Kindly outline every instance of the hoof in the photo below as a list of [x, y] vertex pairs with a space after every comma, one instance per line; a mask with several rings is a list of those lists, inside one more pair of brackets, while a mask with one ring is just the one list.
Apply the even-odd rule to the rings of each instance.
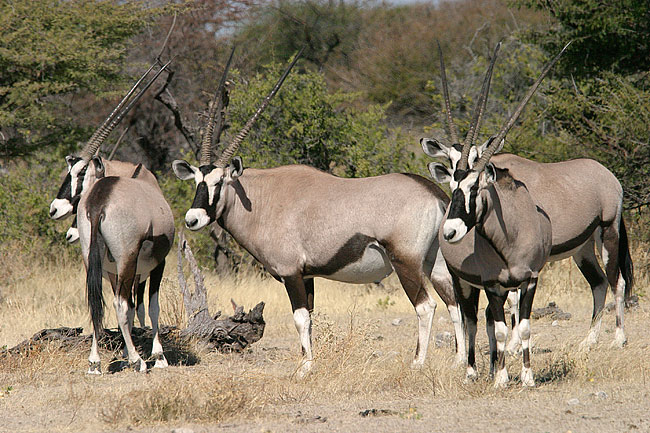
[[88, 375], [100, 375], [102, 374], [101, 369], [101, 364], [98, 360], [97, 362], [89, 362], [89, 368], [87, 372]]
[[473, 367], [467, 366], [466, 376], [464, 380], [464, 383], [469, 383], [477, 381], [478, 375], [476, 371]]
[[153, 368], [166, 368], [168, 367], [168, 363], [166, 359], [162, 353], [158, 353], [160, 354], [153, 355], [155, 362]]
[[536, 386], [535, 385], [534, 376], [531, 368], [529, 368], [523, 367], [521, 373], [521, 381], [522, 387], [527, 387], [531, 388]]
[[424, 362], [422, 361], [415, 360], [411, 362], [410, 367], [413, 370], [420, 370], [423, 368]]
[[465, 365], [467, 363], [466, 362], [463, 356], [456, 356], [451, 366], [452, 369], [457, 369]]
[[147, 367], [145, 362], [140, 358], [135, 361], [129, 363], [130, 368], [137, 372], [145, 372], [147, 371]]
[[506, 369], [505, 368], [503, 369], [498, 371], [495, 376], [494, 387], [497, 388], [506, 388], [508, 385], [509, 381], [509, 377]]
[[306, 377], [309, 373], [311, 370], [313, 366], [313, 360], [304, 360], [296, 373], [298, 379], [302, 379]]

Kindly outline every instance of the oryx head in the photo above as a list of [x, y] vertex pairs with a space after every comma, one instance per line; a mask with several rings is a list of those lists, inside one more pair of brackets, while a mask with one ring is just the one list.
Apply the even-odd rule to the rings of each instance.
[[179, 179], [184, 180], [194, 179], [196, 186], [196, 192], [191, 208], [186, 212], [185, 221], [186, 227], [192, 230], [198, 230], [215, 221], [220, 217], [225, 205], [225, 189], [237, 181], [244, 169], [240, 157], [232, 158], [242, 141], [247, 136], [256, 120], [265, 109], [284, 81], [302, 53], [302, 49], [294, 58], [274, 87], [254, 114], [230, 143], [225, 148], [215, 163], [212, 162], [213, 150], [212, 140], [214, 129], [215, 120], [219, 115], [217, 133], [217, 137], [220, 133], [223, 124], [222, 113], [222, 100], [221, 96], [224, 89], [227, 74], [234, 50], [233, 49], [216, 92], [210, 110], [202, 142], [199, 168], [183, 160], [175, 160], [172, 165], [174, 172]]
[[500, 42], [496, 47], [486, 74], [470, 127], [462, 146], [458, 146], [458, 135], [451, 114], [444, 64], [439, 46], [442, 79], [447, 121], [452, 143], [451, 147], [444, 146], [436, 140], [428, 139], [421, 139], [422, 148], [429, 156], [436, 157], [446, 156], [450, 161], [451, 169], [439, 163], [430, 163], [428, 167], [433, 178], [440, 183], [449, 183], [452, 195], [447, 217], [442, 229], [444, 239], [451, 243], [458, 242], [475, 226], [481, 222], [485, 214], [487, 196], [486, 190], [496, 179], [496, 169], [489, 161], [492, 156], [502, 148], [505, 136], [517, 120], [526, 105], [550, 69], [555, 64], [569, 44], [550, 62], [546, 66], [511, 116], [504, 124], [498, 134], [490, 138], [481, 147], [474, 146], [479, 131], [487, 100], [493, 67], [500, 47]]
[[163, 65], [150, 81], [145, 84], [135, 96], [133, 95], [140, 84], [159, 62], [157, 60], [142, 76], [129, 91], [103, 123], [93, 134], [79, 156], [70, 155], [65, 158], [68, 167], [68, 171], [55, 199], [50, 204], [50, 217], [56, 220], [64, 218], [75, 212], [76, 206], [83, 192], [88, 165], [98, 151], [101, 145], [112, 131], [122, 119], [133, 107], [151, 85], [167, 67], [172, 62], [170, 61]]

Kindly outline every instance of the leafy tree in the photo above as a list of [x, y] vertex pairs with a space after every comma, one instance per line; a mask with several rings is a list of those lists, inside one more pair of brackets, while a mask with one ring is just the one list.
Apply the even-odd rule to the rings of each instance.
[[69, 143], [76, 141], [85, 134], [78, 122], [72, 119], [73, 106], [80, 101], [72, 99], [87, 92], [104, 97], [112, 95], [111, 91], [123, 84], [122, 66], [131, 38], [141, 32], [154, 10], [147, 10], [141, 3], [85, 0], [5, 0], [0, 3], [0, 144], [4, 156], [27, 154], [35, 148], [65, 140]]
[[647, 0], [618, 0], [614, 1], [590, 0], [515, 0], [514, 4], [543, 11], [552, 17], [554, 23], [550, 29], [544, 29], [529, 33], [528, 37], [541, 45], [549, 52], [557, 52], [570, 40], [574, 42], [564, 56], [563, 69], [579, 77], [597, 76], [602, 71], [626, 74], [648, 69], [650, 62], [650, 6]]

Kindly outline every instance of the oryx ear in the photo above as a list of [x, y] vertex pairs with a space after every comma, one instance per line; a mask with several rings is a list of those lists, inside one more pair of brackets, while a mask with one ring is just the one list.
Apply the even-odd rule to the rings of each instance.
[[67, 155], [65, 158], [66, 162], [68, 166], [68, 170], [69, 172], [77, 159], [75, 156], [71, 155]]
[[420, 143], [425, 154], [433, 158], [449, 158], [450, 147], [449, 148], [437, 140], [432, 138], [421, 138]]
[[494, 165], [491, 163], [487, 163], [487, 164], [484, 169], [483, 174], [483, 179], [486, 185], [495, 182], [497, 177], [496, 169]]
[[437, 182], [442, 184], [443, 183], [448, 183], [452, 180], [452, 176], [448, 168], [442, 164], [433, 162], [428, 164], [429, 170], [433, 179]]
[[91, 159], [95, 166], [95, 174], [96, 178], [103, 178], [105, 174], [105, 167], [103, 163], [102, 158], [99, 156], [95, 156]]
[[183, 160], [175, 160], [172, 164], [172, 168], [176, 176], [181, 180], [187, 180], [194, 179], [195, 173], [198, 169], [190, 164]]
[[243, 172], [243, 163], [240, 157], [237, 156], [232, 159], [231, 162], [227, 168], [226, 179], [229, 182], [235, 181]]

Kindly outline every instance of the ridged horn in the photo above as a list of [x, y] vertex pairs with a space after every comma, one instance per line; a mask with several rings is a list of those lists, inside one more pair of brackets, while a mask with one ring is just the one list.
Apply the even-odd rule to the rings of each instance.
[[478, 132], [488, 97], [492, 73], [494, 65], [496, 61], [498, 52], [502, 43], [500, 41], [495, 48], [493, 56], [491, 60], [482, 85], [481, 92], [477, 101], [472, 120], [467, 134], [463, 144], [461, 156], [457, 166], [458, 169], [466, 170], [468, 167], [468, 159], [471, 148], [474, 143], [475, 137], [478, 133]]
[[225, 67], [217, 89], [215, 93], [211, 104], [201, 147], [200, 160], [200, 165], [208, 165], [212, 163], [213, 146], [212, 142], [216, 115], [223, 110], [223, 104], [221, 96], [224, 90], [228, 72], [236, 48], [234, 45], [233, 47]]
[[[81, 158], [87, 163], [97, 152], [102, 143], [118, 122], [113, 122], [119, 115], [121, 109], [128, 101], [140, 84], [149, 74], [157, 64], [162, 64], [160, 57], [167, 45], [176, 22], [177, 15], [175, 13], [172, 23], [161, 48], [154, 63], [150, 67], [136, 82], [102, 124], [93, 134], [80, 154]], [[158, 73], [154, 79], [158, 77], [160, 73], [169, 63], [169, 61]], [[143, 95], [143, 91], [136, 96], [136, 100]], [[129, 105], [125, 111], [128, 112], [133, 105]], [[147, 89], [152, 83], [153, 81], [147, 85]], [[119, 119], [123, 118], [124, 113]]]
[[[94, 133], [89, 142], [82, 152], [81, 156], [84, 161], [89, 161], [108, 136], [124, 117], [135, 105], [143, 95], [169, 65], [173, 59], [162, 66], [158, 72], [154, 76], [129, 102], [127, 106], [121, 111], [117, 115], [109, 117], [110, 123], [106, 126], [104, 126], [106, 123]], [[92, 152], [89, 156], [86, 152]]]
[[443, 92], [445, 106], [446, 112], [447, 124], [452, 144], [460, 144], [458, 136], [458, 132], [452, 118], [451, 107], [446, 74], [446, 70], [441, 47], [439, 41], [436, 41], [437, 43], [440, 62], [441, 77]]
[[139, 85], [154, 68], [158, 62], [154, 62], [150, 67], [136, 82], [101, 125], [93, 134], [84, 148], [80, 153], [80, 157], [87, 162], [92, 158], [101, 144], [98, 138], [102, 133], [110, 124], [114, 118], [118, 115], [123, 106], [127, 103], [129, 99], [133, 94]]
[[518, 119], [527, 104], [547, 74], [572, 42], [568, 42], [565, 46], [545, 67], [533, 85], [529, 89], [523, 100], [520, 103], [515, 111], [505, 123], [497, 135], [487, 147], [481, 156], [474, 168], [475, 171], [481, 171], [485, 166], [493, 155], [501, 142]]
[[218, 167], [224, 168], [228, 163], [245, 137], [247, 136], [255, 122], [261, 114], [266, 108], [281, 86], [293, 67], [301, 56], [305, 48], [304, 46], [294, 58], [272, 90], [266, 97], [252, 117], [248, 121], [241, 130], [224, 150], [215, 165]]

